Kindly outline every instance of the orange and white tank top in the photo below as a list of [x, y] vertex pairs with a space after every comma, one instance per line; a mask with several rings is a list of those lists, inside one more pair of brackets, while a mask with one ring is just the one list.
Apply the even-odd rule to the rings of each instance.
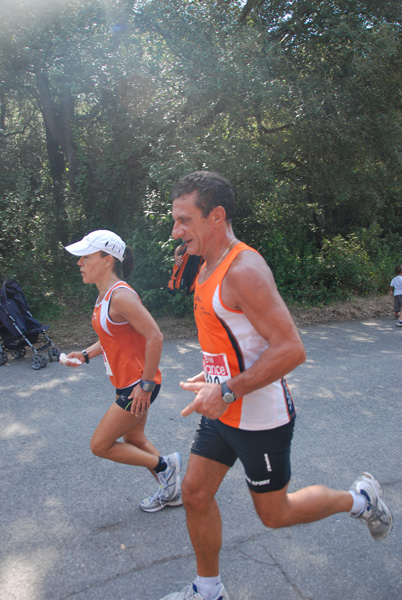
[[[125, 281], [118, 281], [107, 292], [102, 300], [96, 303], [92, 315], [92, 325], [99, 338], [102, 349], [106, 370], [114, 387], [119, 388], [126, 388], [140, 381], [143, 373], [145, 358], [145, 349], [146, 341], [144, 337], [131, 326], [129, 322], [113, 322], [109, 315], [110, 304], [113, 292], [117, 289], [123, 287], [129, 290], [139, 298], [138, 294]], [[159, 368], [154, 380], [157, 384], [161, 384], [161, 374]]]
[[[256, 330], [242, 311], [231, 309], [224, 305], [221, 295], [222, 282], [231, 264], [240, 252], [247, 250], [258, 252], [240, 241], [229, 253], [208, 278], [200, 284], [197, 277], [194, 298], [194, 311], [199, 340], [203, 354], [203, 369], [206, 381], [218, 383], [229, 380], [248, 368], [255, 362], [268, 346], [267, 342]], [[220, 418], [223, 423], [236, 428], [248, 430], [263, 430], [276, 428], [286, 424], [295, 416], [295, 409], [291, 395], [284, 378], [283, 378], [250, 393], [232, 403]]]

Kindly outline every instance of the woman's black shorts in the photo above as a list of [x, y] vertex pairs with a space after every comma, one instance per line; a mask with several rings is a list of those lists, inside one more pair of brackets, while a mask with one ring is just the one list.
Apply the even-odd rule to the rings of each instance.
[[[134, 388], [139, 382], [135, 384], [126, 388], [116, 389], [116, 393], [117, 397], [116, 400], [116, 404], [125, 410], [130, 411], [132, 400], [128, 398]], [[152, 404], [158, 395], [161, 387], [161, 385], [157, 384], [154, 390], [151, 395], [150, 404]]]

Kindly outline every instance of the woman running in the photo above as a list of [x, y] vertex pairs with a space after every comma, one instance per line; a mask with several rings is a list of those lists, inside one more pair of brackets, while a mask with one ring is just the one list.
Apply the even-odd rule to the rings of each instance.
[[92, 316], [92, 325], [99, 338], [97, 342], [80, 352], [75, 351], [68, 354], [66, 364], [72, 367], [78, 367], [102, 353], [107, 374], [116, 390], [116, 400], [103, 417], [91, 439], [91, 450], [97, 456], [121, 463], [147, 467], [159, 482], [159, 488], [155, 494], [139, 503], [145, 512], [156, 512], [167, 506], [178, 506], [182, 504], [180, 485], [181, 458], [178, 451], [163, 457], [145, 434], [145, 426], [149, 407], [158, 395], [161, 383], [159, 364], [162, 351], [163, 337], [156, 322], [141, 302], [138, 295], [118, 274], [121, 264], [124, 278], [128, 277], [133, 265], [133, 252], [117, 234], [107, 230], [98, 230], [90, 233], [81, 240], [64, 248], [69, 252], [79, 257], [78, 264], [84, 284], [95, 284], [99, 293]]

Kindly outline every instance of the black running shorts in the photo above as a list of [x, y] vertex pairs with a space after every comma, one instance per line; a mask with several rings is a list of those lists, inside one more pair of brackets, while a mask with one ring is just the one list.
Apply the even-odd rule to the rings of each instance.
[[[126, 388], [116, 389], [116, 393], [117, 397], [116, 400], [116, 404], [125, 410], [130, 411], [132, 400], [128, 398], [134, 388], [138, 383]], [[150, 403], [151, 405], [158, 395], [161, 385], [157, 384], [154, 390], [151, 395]]]
[[223, 464], [231, 468], [239, 457], [245, 471], [247, 484], [251, 490], [257, 493], [263, 493], [283, 489], [289, 481], [291, 473], [290, 458], [290, 450], [294, 427], [295, 417], [287, 424], [276, 429], [257, 431], [243, 430], [231, 427], [218, 420], [213, 420], [202, 416], [190, 451], [195, 454]]

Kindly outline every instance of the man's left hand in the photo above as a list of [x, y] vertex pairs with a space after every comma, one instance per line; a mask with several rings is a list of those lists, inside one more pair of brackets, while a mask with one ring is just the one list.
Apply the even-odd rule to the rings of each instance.
[[221, 387], [220, 384], [201, 382], [202, 381], [192, 382], [180, 382], [181, 389], [188, 391], [197, 393], [194, 400], [182, 410], [181, 415], [185, 417], [195, 412], [214, 420], [219, 418], [227, 410], [227, 406], [222, 397]]

